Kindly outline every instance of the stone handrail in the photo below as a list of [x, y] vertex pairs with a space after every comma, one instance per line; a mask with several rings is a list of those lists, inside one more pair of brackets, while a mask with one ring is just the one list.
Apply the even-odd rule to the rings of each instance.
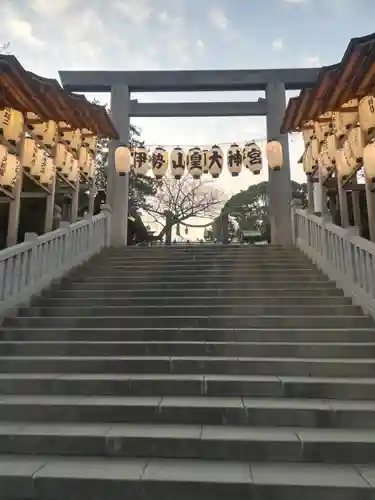
[[31, 297], [38, 294], [55, 280], [59, 279], [73, 268], [81, 264], [109, 244], [110, 213], [107, 211], [72, 224], [64, 229], [59, 229], [0, 251], [0, 322], [5, 313], [23, 304], [27, 304]]
[[297, 246], [314, 261], [319, 268], [344, 291], [345, 295], [352, 298], [354, 303], [362, 307], [364, 311], [375, 318], [375, 243], [358, 236], [357, 228], [345, 229], [301, 209], [293, 209], [293, 217], [294, 241]]

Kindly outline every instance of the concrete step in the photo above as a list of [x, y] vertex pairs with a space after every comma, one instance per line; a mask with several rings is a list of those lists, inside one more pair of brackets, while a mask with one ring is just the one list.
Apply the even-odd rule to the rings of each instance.
[[174, 498], [185, 500], [193, 498], [197, 500], [243, 500], [247, 498], [266, 498], [270, 500], [292, 498], [296, 493], [305, 500], [331, 500], [340, 498], [340, 500], [374, 500], [375, 468], [370, 465], [356, 466], [341, 464], [333, 464], [241, 462], [236, 462], [205, 460], [135, 458], [131, 459], [98, 457], [61, 457], [54, 455], [31, 457], [24, 455], [2, 455], [0, 459], [0, 486], [4, 498], [19, 498], [86, 500], [101, 499], [122, 500], [126, 499], [155, 500]]
[[58, 422], [107, 423], [147, 423], [151, 424], [168, 423], [183, 425], [242, 425], [258, 427], [295, 427], [357, 429], [375, 429], [375, 401], [268, 398], [214, 397], [180, 397], [137, 397], [89, 396], [66, 395], [62, 396], [48, 395], [1, 395], [0, 400], [0, 419], [4, 422], [27, 422], [54, 423]]
[[328, 304], [314, 305], [294, 305], [291, 300], [289, 305], [270, 305], [266, 303], [259, 305], [250, 304], [229, 306], [212, 304], [208, 305], [204, 303], [193, 305], [156, 305], [151, 306], [141, 305], [129, 305], [113, 306], [109, 305], [91, 306], [59, 306], [55, 307], [37, 306], [19, 309], [18, 314], [23, 317], [96, 317], [120, 318], [141, 316], [146, 317], [175, 317], [208, 316], [212, 317], [219, 316], [287, 316], [354, 316], [363, 317], [363, 312], [360, 307], [352, 305], [332, 305]]
[[312, 358], [337, 358], [341, 359], [360, 358], [375, 358], [375, 342], [370, 343], [352, 342], [319, 343], [315, 342], [306, 343], [298, 342], [237, 342], [229, 341], [225, 342], [185, 341], [170, 342], [160, 341], [110, 341], [57, 341], [51, 337], [51, 341], [1, 341], [0, 346], [0, 356], [97, 356], [166, 356], [227, 357], [283, 357]]
[[86, 286], [82, 289], [74, 289], [67, 287], [53, 286], [43, 292], [42, 296], [47, 297], [70, 298], [70, 299], [81, 298], [115, 298], [120, 299], [128, 297], [137, 299], [146, 297], [147, 298], [155, 297], [162, 298], [172, 294], [176, 298], [188, 298], [194, 296], [201, 297], [202, 293], [207, 299], [220, 297], [225, 299], [239, 296], [253, 300], [253, 298], [266, 299], [267, 303], [269, 298], [288, 298], [297, 296], [302, 297], [315, 297], [319, 298], [334, 297], [343, 297], [343, 292], [329, 283], [324, 283], [324, 286], [314, 287], [314, 286], [299, 284], [293, 288], [287, 288], [280, 286], [276, 286], [268, 288], [248, 288], [208, 287], [202, 292], [202, 288], [192, 287], [174, 288], [168, 292], [163, 288], [152, 287], [152, 288], [131, 288], [123, 286], [122, 289], [111, 289], [107, 287], [103, 291], [100, 287]]
[[204, 304], [208, 309], [213, 305], [222, 307], [225, 306], [261, 306], [265, 304], [267, 306], [287, 306], [291, 305], [300, 306], [337, 306], [352, 305], [351, 299], [340, 296], [313, 296], [299, 296], [297, 291], [294, 296], [266, 297], [246, 297], [242, 296], [226, 297], [208, 297], [203, 295], [180, 297], [171, 296], [137, 297], [126, 296], [120, 297], [113, 296], [109, 297], [105, 296], [101, 297], [90, 296], [76, 297], [48, 297], [44, 296], [33, 300], [33, 305], [41, 307], [45, 306], [50, 307], [95, 307], [110, 306], [114, 307], [129, 306], [182, 306], [186, 307], [193, 306], [201, 306]]
[[160, 316], [156, 317], [134, 316], [112, 317], [108, 316], [86, 317], [69, 317], [65, 316], [43, 317], [24, 317], [8, 318], [4, 320], [3, 327], [20, 327], [33, 329], [38, 328], [54, 328], [57, 324], [61, 329], [80, 328], [101, 328], [105, 329], [116, 328], [147, 328], [151, 325], [155, 328], [225, 328], [229, 329], [244, 328], [259, 328], [263, 329], [274, 328], [302, 328], [306, 327], [323, 329], [330, 328], [374, 328], [374, 323], [369, 317], [349, 315], [333, 316], [329, 314], [325, 316], [304, 315], [300, 316], [273, 315], [261, 316], [238, 315], [214, 316]]
[[349, 327], [337, 328], [308, 328], [304, 327], [298, 328], [251, 328], [237, 329], [229, 328], [155, 328], [151, 327], [141, 328], [108, 327], [101, 328], [96, 326], [91, 328], [67, 328], [55, 325], [49, 328], [35, 328], [15, 326], [1, 327], [0, 332], [0, 339], [11, 341], [51, 341], [115, 341], [119, 342], [130, 341], [188, 342], [193, 341], [222, 342], [303, 342], [375, 342], [375, 330], [374, 326], [361, 328], [357, 326], [353, 328]]
[[133, 373], [156, 374], [195, 374], [199, 375], [212, 374], [230, 374], [293, 376], [337, 377], [375, 377], [375, 359], [371, 358], [345, 359], [329, 358], [265, 357], [223, 357], [201, 356], [197, 357], [181, 356], [74, 356], [0, 356], [0, 373], [50, 373], [56, 371], [60, 373], [108, 373], [129, 374]]
[[233, 265], [226, 268], [210, 267], [200, 267], [193, 264], [182, 268], [168, 267], [153, 268], [149, 267], [122, 269], [117, 267], [111, 268], [105, 266], [102, 268], [97, 268], [88, 274], [87, 272], [76, 272], [75, 276], [82, 276], [88, 279], [117, 279], [129, 277], [160, 277], [167, 279], [177, 276], [182, 278], [192, 276], [202, 279], [206, 277], [215, 276], [227, 278], [235, 276], [240, 277], [244, 276], [250, 279], [257, 279], [257, 277], [287, 277], [291, 275], [296, 276], [314, 276], [325, 277], [322, 273], [316, 269], [306, 268], [297, 269], [289, 266], [279, 266], [271, 268], [264, 268], [257, 267], [250, 269], [239, 267]]
[[211, 460], [274, 462], [305, 462], [346, 464], [375, 462], [375, 434], [373, 430], [351, 429], [278, 428], [239, 426], [183, 425], [151, 424], [111, 424], [95, 423], [89, 424], [55, 423], [51, 424], [0, 422], [0, 453], [31, 455], [55, 454], [61, 456], [93, 456], [135, 458], [177, 458]]
[[375, 400], [375, 378], [356, 378], [314, 377], [262, 375], [210, 375], [146, 374], [89, 374], [75, 373], [71, 374], [51, 373], [0, 373], [0, 394], [37, 395], [77, 395], [81, 396], [94, 395], [123, 396], [228, 396], [282, 398], [308, 398], [354, 400]]
[[80, 290], [100, 290], [104, 296], [110, 290], [119, 293], [128, 289], [132, 289], [136, 294], [142, 290], [151, 291], [156, 288], [163, 294], [171, 293], [180, 290], [186, 294], [187, 289], [191, 295], [191, 290], [198, 287], [200, 291], [217, 287], [222, 290], [235, 289], [256, 289], [259, 296], [259, 291], [279, 289], [299, 290], [302, 288], [310, 292], [316, 290], [316, 288], [334, 290], [335, 286], [332, 282], [320, 280], [316, 281], [288, 281], [284, 280], [278, 281], [274, 280], [248, 281], [245, 280], [241, 282], [235, 281], [220, 281], [206, 280], [199, 282], [198, 280], [169, 282], [165, 281], [132, 281], [122, 282], [121, 280], [117, 282], [112, 281], [108, 282], [73, 281], [68, 284], [61, 286], [60, 290], [67, 290], [71, 291]]
[[256, 271], [275, 272], [279, 272], [285, 269], [295, 270], [296, 272], [318, 270], [316, 266], [306, 259], [300, 260], [291, 259], [290, 262], [269, 260], [256, 260], [228, 262], [214, 261], [216, 262], [208, 261], [202, 263], [200, 259], [192, 262], [187, 262], [183, 263], [177, 262], [159, 262], [158, 260], [147, 263], [142, 263], [126, 261], [120, 261], [117, 263], [113, 263], [105, 261], [99, 264], [97, 263], [90, 265], [90, 273], [103, 272], [107, 270], [111, 272], [117, 271], [122, 273], [133, 272], [159, 272], [165, 270], [179, 272], [187, 272], [193, 267], [197, 270], [207, 271], [230, 272], [252, 272]]

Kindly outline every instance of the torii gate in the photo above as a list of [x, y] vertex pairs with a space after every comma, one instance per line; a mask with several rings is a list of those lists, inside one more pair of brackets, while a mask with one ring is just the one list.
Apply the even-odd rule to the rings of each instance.
[[[319, 68], [298, 68], [292, 69], [238, 70], [145, 71], [59, 71], [60, 79], [65, 89], [72, 92], [110, 92], [111, 96], [110, 106], [113, 120], [120, 137], [120, 141], [110, 141], [107, 200], [112, 209], [112, 246], [125, 246], [127, 241], [128, 191], [128, 176], [118, 177], [114, 162], [114, 151], [118, 145], [128, 145], [130, 117], [255, 116], [267, 116], [267, 139], [281, 141], [284, 153], [284, 165], [280, 171], [269, 171], [269, 203], [272, 243], [287, 246], [292, 245], [292, 227], [290, 209], [292, 194], [290, 173], [288, 135], [280, 133], [286, 106], [285, 90], [296, 90], [312, 86], [318, 76]], [[161, 103], [139, 103], [135, 100], [131, 100], [131, 92], [256, 91], [265, 91], [266, 98], [253, 102]]]

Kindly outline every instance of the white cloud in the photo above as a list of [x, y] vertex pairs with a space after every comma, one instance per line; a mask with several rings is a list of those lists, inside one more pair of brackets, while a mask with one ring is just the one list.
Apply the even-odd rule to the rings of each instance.
[[204, 42], [200, 39], [197, 40], [195, 45], [198, 50], [204, 50], [205, 46]]
[[57, 15], [62, 13], [70, 4], [70, 0], [29, 0], [29, 4], [31, 9], [32, 9], [39, 14], [44, 15]]
[[304, 4], [308, 2], [308, 0], [283, 0], [284, 3], [289, 4]]
[[272, 49], [275, 51], [282, 51], [284, 47], [283, 39], [279, 38], [277, 38], [273, 40], [272, 45]]
[[172, 26], [181, 25], [183, 21], [184, 20], [180, 17], [174, 17], [170, 15], [167, 11], [160, 12], [157, 17], [159, 21], [163, 24], [167, 26]]
[[11, 38], [11, 41], [14, 39], [23, 43], [30, 45], [34, 47], [40, 47], [44, 45], [44, 42], [35, 36], [33, 32], [33, 28], [31, 24], [27, 21], [13, 17], [8, 17], [10, 18], [6, 19], [4, 24], [8, 33]]
[[307, 56], [304, 60], [304, 66], [311, 67], [320, 67], [323, 65], [319, 56], [317, 55], [313, 55], [315, 56]]
[[221, 30], [225, 30], [228, 28], [229, 22], [229, 21], [225, 13], [220, 7], [216, 6], [214, 7], [213, 7], [209, 10], [208, 15], [210, 21], [217, 29]]
[[115, 8], [125, 17], [131, 21], [135, 24], [141, 24], [149, 19], [153, 10], [150, 4], [149, 0], [117, 0], [115, 4]]

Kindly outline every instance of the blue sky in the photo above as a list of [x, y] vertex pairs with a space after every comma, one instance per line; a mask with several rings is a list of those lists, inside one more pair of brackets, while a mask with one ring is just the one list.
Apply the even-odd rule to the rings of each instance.
[[[58, 69], [140, 69], [269, 68], [317, 66], [335, 63], [341, 59], [350, 38], [374, 32], [375, 0], [268, 0], [0, 0], [0, 42], [11, 42], [10, 49], [26, 68], [45, 76], [56, 77]], [[139, 119], [135, 123], [141, 127], [144, 139], [150, 144], [190, 144], [207, 145], [214, 142], [246, 141], [252, 139], [265, 139], [265, 119], [258, 118], [194, 119]], [[140, 100], [253, 100], [261, 94], [246, 93], [187, 94], [137, 95]], [[229, 194], [259, 180], [246, 172], [236, 181], [225, 175], [220, 182]], [[302, 150], [301, 141], [293, 136], [291, 140], [291, 156], [292, 176], [300, 181], [304, 178], [296, 162]], [[108, 95], [101, 95], [101, 102], [108, 101]]]

